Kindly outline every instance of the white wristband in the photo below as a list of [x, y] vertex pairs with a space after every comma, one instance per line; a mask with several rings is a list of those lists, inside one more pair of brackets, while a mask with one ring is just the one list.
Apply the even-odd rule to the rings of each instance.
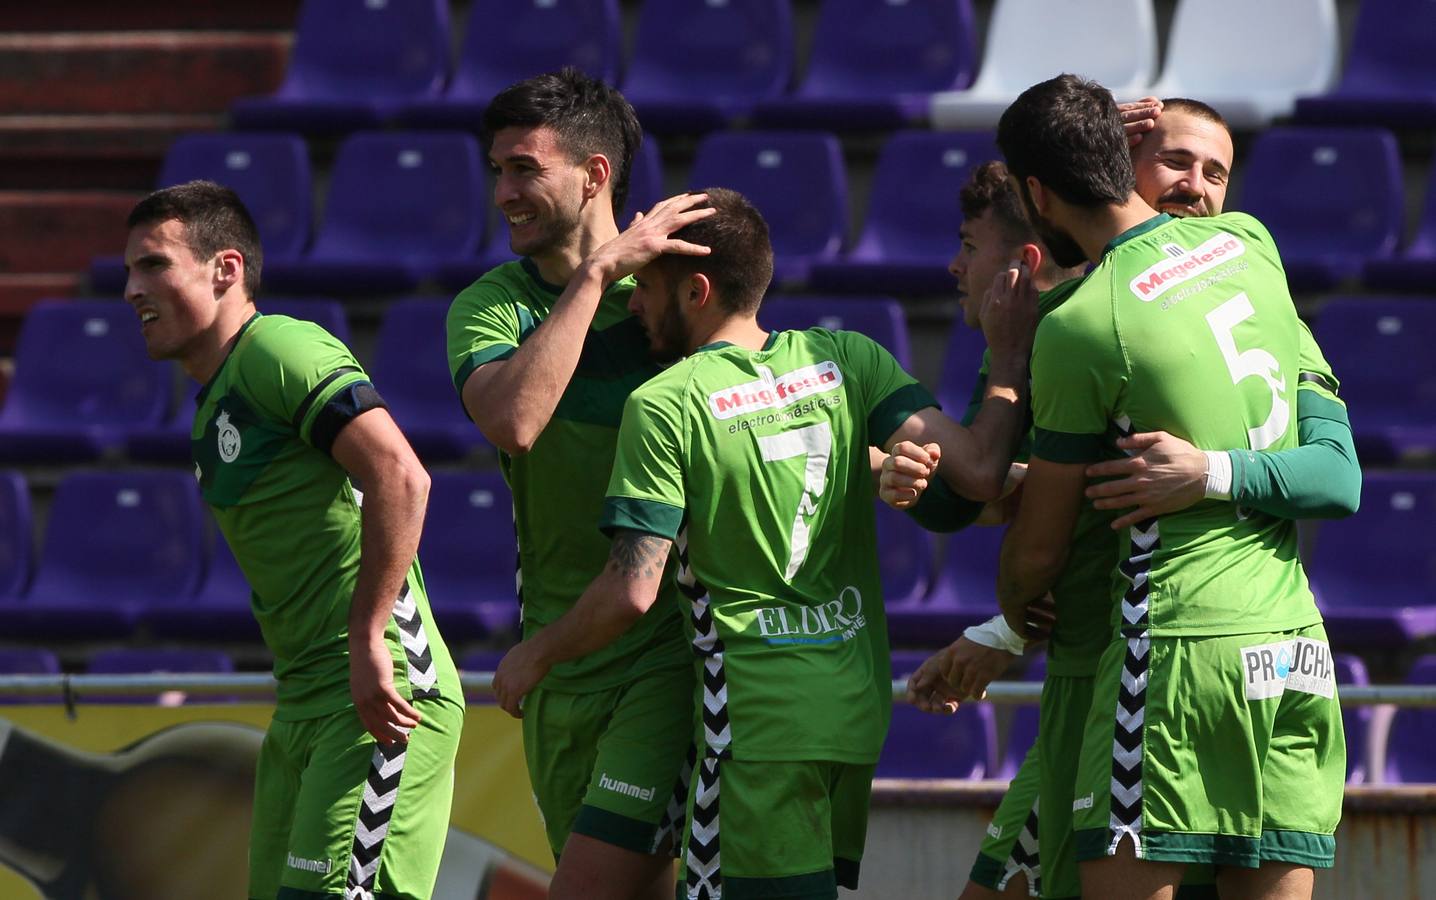
[[1026, 640], [1011, 629], [1001, 614], [979, 625], [969, 627], [964, 631], [963, 636], [973, 642], [989, 648], [1002, 650], [1021, 657], [1025, 649]]
[[1232, 495], [1232, 467], [1229, 454], [1225, 451], [1204, 451], [1207, 461], [1207, 469], [1205, 477], [1205, 497], [1211, 499], [1230, 500]]

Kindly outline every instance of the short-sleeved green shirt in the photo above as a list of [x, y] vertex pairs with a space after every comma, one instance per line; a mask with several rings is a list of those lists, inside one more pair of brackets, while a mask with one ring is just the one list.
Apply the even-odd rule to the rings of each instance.
[[[856, 333], [815, 329], [773, 333], [758, 352], [720, 342], [700, 349], [635, 391], [627, 404], [602, 524], [606, 530], [632, 529], [677, 539], [696, 582], [708, 592], [694, 601], [693, 640], [705, 667], [720, 658], [723, 702], [732, 737], [724, 748], [735, 760], [875, 762], [890, 716], [890, 663], [875, 541], [874, 492], [867, 448], [888, 439], [911, 414], [935, 402], [877, 343]], [[710, 667], [700, 674], [700, 691], [714, 692], [718, 674]]]
[[[625, 308], [634, 283], [627, 277], [605, 290], [584, 345], [578, 365], [551, 419], [528, 453], [500, 458], [514, 501], [524, 634], [526, 638], [567, 611], [607, 563], [609, 543], [597, 529], [624, 404], [630, 393], [662, 369], [652, 361], [642, 325]], [[474, 370], [485, 363], [509, 358], [549, 314], [563, 288], [543, 282], [530, 259], [499, 265], [458, 295], [447, 317], [448, 357], [455, 386], [459, 393]], [[605, 690], [659, 669], [692, 663], [682, 635], [682, 611], [672, 577], [665, 577], [658, 601], [646, 616], [614, 644], [593, 654], [558, 665], [542, 683], [549, 688], [578, 692]]]
[[[265, 641], [274, 656], [278, 685], [276, 719], [290, 721], [330, 714], [351, 705], [348, 662], [348, 617], [360, 562], [361, 530], [360, 502], [346, 472], [329, 454], [340, 430], [358, 414], [383, 404], [349, 350], [317, 325], [283, 316], [256, 315], [245, 325], [221, 367], [199, 394], [191, 434], [192, 453], [202, 493], [252, 590], [251, 603]], [[463, 703], [456, 671], [430, 611], [417, 558], [408, 569], [405, 596], [399, 600], [384, 635], [395, 663], [395, 687], [407, 697], [448, 697]]]
[[[1165, 430], [1202, 447], [1278, 450], [1296, 446], [1296, 399], [1303, 330], [1294, 310], [1276, 247], [1266, 229], [1249, 215], [1231, 213], [1216, 217], [1175, 220], [1161, 214], [1119, 236], [1071, 297], [1039, 322], [1032, 363], [1035, 456], [1059, 463], [1086, 463], [1111, 454], [1114, 438], [1121, 432]], [[1111, 595], [1115, 601], [1136, 576], [1141, 583], [1151, 635], [1209, 635], [1297, 629], [1321, 621], [1297, 556], [1295, 523], [1223, 502], [1205, 501], [1122, 537], [1113, 561], [1120, 564]]]

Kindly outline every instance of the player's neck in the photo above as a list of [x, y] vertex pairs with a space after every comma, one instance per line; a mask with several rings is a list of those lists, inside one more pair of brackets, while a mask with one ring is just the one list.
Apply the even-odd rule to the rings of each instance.
[[750, 350], [761, 350], [767, 342], [768, 332], [763, 329], [752, 316], [732, 316], [719, 321], [713, 328], [696, 331], [692, 334], [693, 345], [691, 349], [716, 343], [724, 342]]
[[256, 307], [249, 299], [241, 297], [234, 300], [221, 301], [221, 306], [212, 325], [196, 336], [185, 349], [179, 360], [180, 366], [187, 376], [202, 384], [207, 384], [214, 376], [232, 349], [246, 322], [256, 313]]
[[1107, 246], [1113, 239], [1157, 215], [1156, 211], [1134, 192], [1130, 195], [1125, 203], [1099, 207], [1092, 210], [1082, 210], [1077, 215], [1079, 222], [1072, 232], [1074, 238], [1081, 247], [1089, 260], [1095, 263], [1100, 261]]
[[[581, 263], [600, 246], [618, 235], [619, 230], [609, 208], [600, 209], [595, 206], [566, 244], [547, 253], [530, 257], [537, 268], [540, 276], [546, 282], [553, 285], [566, 285]], [[602, 198], [603, 203], [608, 204], [607, 198]]]

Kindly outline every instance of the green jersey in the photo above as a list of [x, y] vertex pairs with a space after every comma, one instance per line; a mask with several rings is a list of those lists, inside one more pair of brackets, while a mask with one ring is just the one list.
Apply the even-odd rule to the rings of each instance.
[[[350, 705], [347, 622], [360, 562], [361, 534], [360, 500], [345, 471], [329, 454], [338, 432], [360, 413], [383, 405], [347, 347], [316, 325], [282, 316], [255, 315], [247, 322], [220, 368], [199, 393], [191, 434], [192, 452], [202, 493], [252, 590], [252, 608], [275, 660], [274, 673], [278, 681], [276, 719], [292, 721], [331, 714]], [[384, 636], [395, 665], [394, 687], [409, 698], [444, 697], [463, 703], [456, 671], [430, 611], [418, 560], [413, 560]]]
[[[1268, 231], [1252, 217], [1232, 212], [1218, 217], [1175, 220], [1161, 214], [1117, 237], [1072, 296], [1039, 323], [1032, 363], [1035, 455], [1058, 463], [1086, 463], [1109, 455], [1117, 433], [1165, 430], [1203, 447], [1279, 450], [1297, 446], [1295, 406], [1302, 330], [1290, 298], [1278, 253]], [[1138, 524], [1121, 538], [1113, 597], [1121, 596], [1119, 623], [1157, 636], [1230, 634], [1297, 629], [1321, 621], [1297, 556], [1295, 523], [1224, 502], [1204, 501], [1183, 511]]]
[[720, 343], [701, 348], [636, 391], [627, 403], [603, 519], [605, 530], [632, 529], [675, 539], [692, 581], [692, 636], [700, 667], [705, 753], [743, 760], [875, 763], [890, 716], [890, 659], [875, 543], [874, 492], [867, 448], [890, 437], [911, 414], [935, 402], [877, 343], [856, 333], [815, 329], [773, 333], [760, 352]]
[[[624, 404], [630, 393], [662, 369], [651, 361], [647, 339], [640, 322], [626, 311], [634, 281], [629, 277], [609, 286], [601, 299], [575, 371], [550, 420], [528, 453], [518, 456], [501, 455], [502, 468], [512, 492], [519, 557], [519, 590], [525, 639], [569, 610], [606, 563], [610, 546], [597, 529]], [[487, 362], [509, 358], [548, 315], [563, 288], [543, 282], [531, 260], [525, 259], [496, 267], [457, 296], [447, 317], [448, 354], [453, 381], [459, 393], [474, 370]], [[616, 642], [599, 652], [555, 666], [543, 683], [546, 687], [567, 691], [598, 691], [614, 687], [658, 669], [689, 664], [692, 660], [682, 640], [682, 613], [673, 579], [666, 576], [655, 608]]]

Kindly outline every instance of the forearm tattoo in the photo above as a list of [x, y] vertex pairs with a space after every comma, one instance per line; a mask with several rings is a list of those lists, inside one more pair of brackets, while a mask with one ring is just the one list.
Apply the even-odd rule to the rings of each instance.
[[609, 566], [615, 573], [628, 578], [657, 578], [662, 574], [672, 542], [668, 539], [642, 532], [627, 530], [619, 530], [612, 539]]

